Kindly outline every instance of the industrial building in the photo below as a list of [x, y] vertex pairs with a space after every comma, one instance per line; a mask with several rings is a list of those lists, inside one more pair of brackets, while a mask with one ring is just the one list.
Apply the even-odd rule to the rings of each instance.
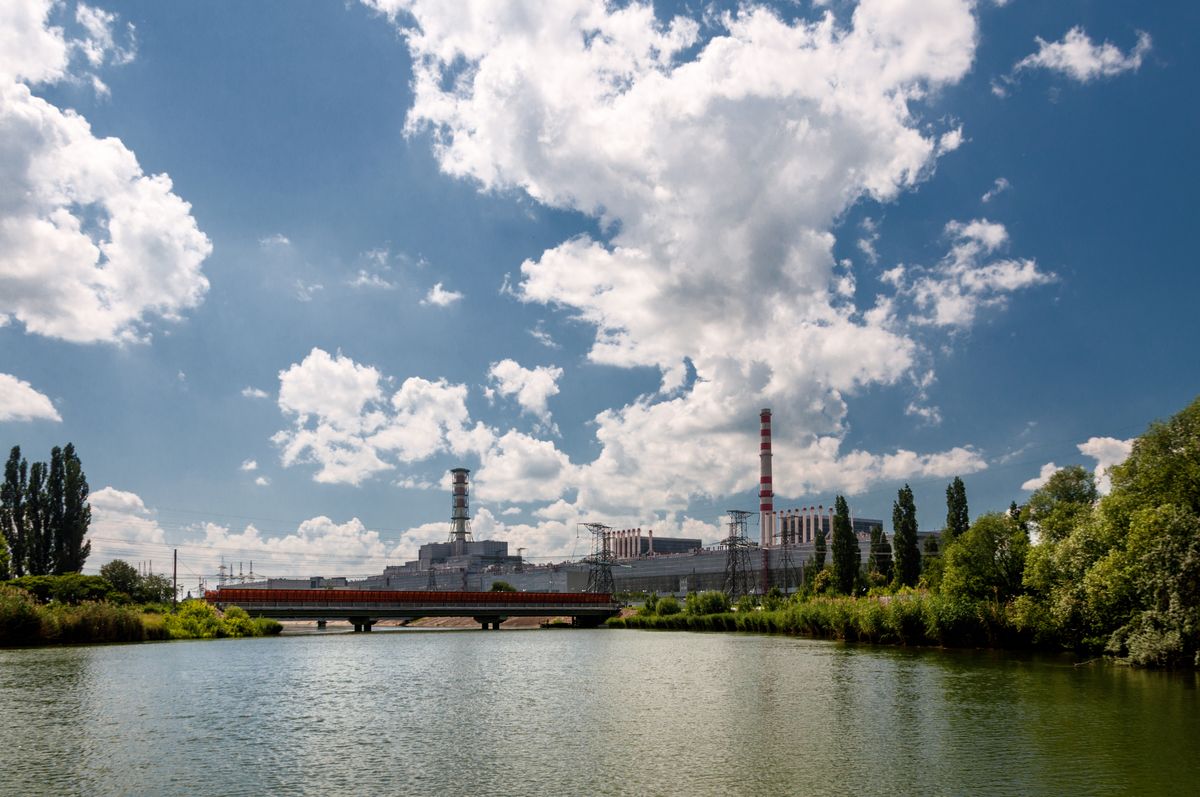
[[[507, 540], [474, 540], [470, 528], [469, 469], [452, 469], [452, 504], [448, 540], [421, 545], [417, 560], [385, 568], [382, 573], [362, 579], [315, 577], [304, 579], [272, 579], [238, 586], [284, 589], [488, 590], [495, 581], [505, 581], [521, 591], [576, 592], [586, 589], [592, 564], [586, 561], [531, 565], [518, 555], [510, 555]], [[682, 595], [692, 591], [722, 589], [727, 573], [729, 539], [705, 549], [701, 539], [655, 536], [653, 529], [631, 528], [617, 529], [591, 524], [599, 530], [598, 547], [612, 563], [612, 583], [614, 591], [673, 593]], [[760, 411], [759, 531], [757, 544], [741, 538], [746, 570], [753, 575], [754, 590], [764, 591], [772, 586], [794, 591], [811, 565], [818, 534], [831, 541], [834, 513], [832, 503], [775, 510], [772, 467], [771, 409]], [[851, 517], [863, 564], [867, 561], [872, 531], [884, 529], [882, 520]]]

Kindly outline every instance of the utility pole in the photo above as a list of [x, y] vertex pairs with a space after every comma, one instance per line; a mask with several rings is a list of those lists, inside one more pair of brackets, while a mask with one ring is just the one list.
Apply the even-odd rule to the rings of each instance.
[[172, 577], [173, 585], [173, 607], [177, 606], [178, 594], [177, 568], [178, 562], [177, 549], [173, 549], [173, 579]]

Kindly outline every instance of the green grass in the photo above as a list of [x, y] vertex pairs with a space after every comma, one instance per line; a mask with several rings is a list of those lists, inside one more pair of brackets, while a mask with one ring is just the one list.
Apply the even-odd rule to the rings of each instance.
[[82, 643], [136, 642], [158, 640], [276, 635], [282, 631], [282, 625], [274, 619], [249, 617], [245, 611], [237, 607], [230, 607], [222, 614], [202, 601], [186, 601], [174, 611], [163, 605], [134, 606], [98, 601], [85, 601], [73, 604], [54, 601], [43, 603], [33, 594], [17, 587], [0, 585], [0, 646], [13, 646]]
[[1034, 643], [1033, 635], [1013, 621], [1009, 608], [992, 603], [952, 599], [924, 592], [912, 592], [888, 596], [855, 598], [845, 597], [820, 597], [791, 602], [776, 610], [759, 610], [703, 614], [639, 615], [608, 620], [609, 627], [657, 630], [728, 631], [795, 635], [815, 638], [897, 645], [932, 645], [950, 647], [1031, 647]]

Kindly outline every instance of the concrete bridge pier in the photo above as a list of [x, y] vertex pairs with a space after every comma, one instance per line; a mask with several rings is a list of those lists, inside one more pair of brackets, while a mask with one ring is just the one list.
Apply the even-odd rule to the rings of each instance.
[[373, 624], [377, 621], [372, 619], [363, 617], [350, 617], [349, 622], [353, 625], [354, 633], [362, 633], [371, 632]]
[[481, 624], [481, 630], [499, 630], [503, 618], [489, 617], [476, 617], [472, 619]]
[[319, 619], [321, 620], [317, 620], [317, 628], [321, 630], [325, 629], [327, 625], [327, 621], [323, 619]]

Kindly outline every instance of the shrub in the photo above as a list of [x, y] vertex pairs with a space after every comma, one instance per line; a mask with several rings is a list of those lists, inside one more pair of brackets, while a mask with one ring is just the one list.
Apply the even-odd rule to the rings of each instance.
[[225, 610], [220, 622], [220, 631], [219, 636], [236, 637], [255, 636], [257, 630], [254, 622], [245, 610], [236, 606], [229, 606]]
[[656, 593], [650, 593], [645, 599], [642, 606], [638, 610], [638, 615], [643, 616], [653, 616], [656, 612], [656, 608], [658, 600]]
[[164, 623], [168, 633], [172, 639], [208, 639], [223, 636], [220, 619], [214, 607], [201, 600], [190, 600], [181, 604], [177, 612], [166, 617]]
[[725, 593], [717, 591], [706, 591], [697, 593], [688, 593], [685, 603], [685, 612], [690, 615], [713, 615], [728, 612], [730, 608], [729, 598]]
[[40, 603], [47, 603], [52, 600], [69, 604], [76, 604], [84, 602], [105, 600], [111, 591], [111, 585], [104, 579], [98, 576], [88, 576], [77, 573], [69, 573], [64, 575], [26, 576], [11, 580], [8, 584], [25, 590], [34, 596]]
[[834, 588], [833, 576], [831, 570], [827, 569], [823, 569], [816, 573], [811, 582], [811, 593], [814, 595], [822, 595], [832, 592]]
[[0, 644], [13, 645], [31, 643], [37, 640], [40, 632], [41, 623], [35, 599], [26, 591], [12, 586], [0, 585]]
[[271, 618], [260, 617], [254, 619], [255, 631], [255, 636], [271, 636], [280, 634], [283, 629], [283, 624]]
[[756, 611], [758, 607], [758, 599], [753, 595], [747, 594], [741, 596], [738, 600], [736, 606], [736, 611], [740, 613], [748, 613]]
[[86, 602], [75, 606], [55, 604], [47, 608], [47, 614], [53, 618], [55, 628], [53, 636], [47, 634], [46, 639], [64, 642], [118, 642], [141, 641], [146, 638], [146, 629], [142, 622], [140, 613], [135, 610], [106, 603]]
[[787, 599], [781, 589], [777, 586], [772, 586], [763, 598], [762, 605], [765, 611], [772, 612], [778, 611], [786, 605]]
[[656, 605], [656, 614], [661, 617], [665, 617], [679, 614], [682, 610], [680, 603], [673, 595], [667, 595], [658, 599]]

